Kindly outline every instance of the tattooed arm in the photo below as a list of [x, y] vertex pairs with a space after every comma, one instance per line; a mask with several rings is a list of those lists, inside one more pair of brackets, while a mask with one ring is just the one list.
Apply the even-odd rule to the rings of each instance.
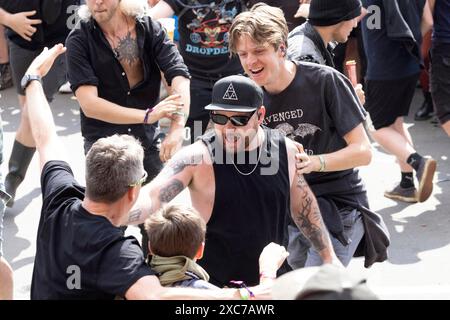
[[147, 185], [142, 188], [139, 198], [129, 215], [128, 224], [136, 225], [144, 222], [147, 217], [159, 209], [165, 204], [170, 202], [190, 184], [194, 176], [194, 172], [203, 161], [202, 154], [202, 149], [198, 148], [199, 142], [183, 148], [168, 162], [158, 176]]
[[291, 197], [291, 214], [294, 222], [310, 242], [320, 255], [324, 263], [331, 263], [338, 259], [337, 258], [334, 252], [328, 232], [323, 222], [319, 208], [315, 197], [303, 176], [295, 174], [295, 156], [296, 148], [290, 140], [286, 139], [286, 143], [288, 151], [289, 171], [290, 175], [291, 187], [290, 193]]

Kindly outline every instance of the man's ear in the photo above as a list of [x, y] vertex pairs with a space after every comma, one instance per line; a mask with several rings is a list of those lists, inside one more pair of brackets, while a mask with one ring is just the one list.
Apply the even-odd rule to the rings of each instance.
[[202, 258], [204, 253], [205, 242], [202, 242], [197, 251], [196, 255], [195, 255], [194, 259], [198, 260]]

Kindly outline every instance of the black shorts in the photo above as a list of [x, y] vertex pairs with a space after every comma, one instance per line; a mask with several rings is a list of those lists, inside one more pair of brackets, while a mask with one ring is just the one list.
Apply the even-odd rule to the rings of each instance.
[[376, 130], [392, 125], [398, 117], [407, 116], [409, 112], [410, 107], [415, 91], [418, 79], [419, 79], [419, 73], [408, 77], [392, 80], [366, 80], [366, 102], [365, 106], [370, 115], [373, 125]]
[[[22, 48], [12, 41], [9, 41], [10, 59], [10, 63], [12, 71], [13, 81], [15, 85], [17, 94], [24, 95], [20, 84], [21, 80], [32, 61], [43, 51], [41, 50], [30, 50]], [[45, 77], [42, 79], [44, 92], [48, 101], [51, 102], [55, 94], [58, 90], [60, 86], [66, 82], [66, 71], [65, 54], [61, 54], [55, 61], [52, 67]]]
[[436, 114], [441, 124], [443, 124], [450, 120], [450, 44], [441, 44], [434, 47], [431, 54], [432, 58], [431, 69], [431, 91], [436, 112]]

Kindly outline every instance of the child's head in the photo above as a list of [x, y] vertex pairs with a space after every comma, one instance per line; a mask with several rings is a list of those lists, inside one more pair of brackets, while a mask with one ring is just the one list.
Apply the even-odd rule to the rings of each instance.
[[206, 224], [197, 211], [190, 207], [182, 205], [167, 205], [147, 219], [145, 223], [145, 228], [147, 232], [149, 240], [149, 249], [152, 254], [164, 257], [168, 257], [181, 255], [186, 256], [192, 259], [197, 259], [201, 258], [203, 251], [203, 247], [206, 231]]

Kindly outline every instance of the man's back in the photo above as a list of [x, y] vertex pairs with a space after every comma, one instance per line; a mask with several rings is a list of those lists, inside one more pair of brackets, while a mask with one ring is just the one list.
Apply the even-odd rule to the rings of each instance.
[[43, 206], [38, 231], [36, 254], [31, 291], [31, 299], [112, 299], [116, 296], [124, 296], [129, 287], [141, 277], [152, 274], [149, 268], [145, 266], [141, 250], [136, 239], [132, 237], [125, 238], [121, 229], [114, 226], [107, 218], [89, 213], [81, 204], [84, 197], [84, 188], [77, 184], [69, 167], [65, 162], [57, 161], [51, 161], [44, 166], [42, 177]]

